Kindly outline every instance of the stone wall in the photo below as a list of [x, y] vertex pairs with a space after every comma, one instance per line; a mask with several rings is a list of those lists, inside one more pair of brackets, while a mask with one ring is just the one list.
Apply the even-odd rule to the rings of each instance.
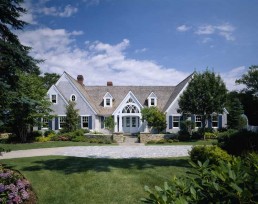
[[176, 137], [176, 135], [174, 134], [160, 134], [144, 133], [140, 133], [140, 143], [146, 143], [150, 141], [158, 141], [164, 139], [172, 139]]
[[117, 143], [123, 143], [124, 142], [124, 138], [125, 138], [123, 135], [123, 133], [113, 133], [113, 141]]
[[112, 142], [112, 134], [94, 134], [88, 133], [84, 135], [87, 137], [85, 138], [94, 139], [102, 139], [107, 140]]

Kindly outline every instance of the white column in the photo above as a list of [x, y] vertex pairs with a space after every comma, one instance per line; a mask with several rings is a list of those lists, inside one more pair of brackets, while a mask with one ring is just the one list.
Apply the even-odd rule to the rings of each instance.
[[114, 115], [115, 128], [114, 132], [118, 132], [118, 128], [117, 119], [117, 115]]
[[144, 132], [149, 132], [148, 129], [148, 124], [146, 120], [144, 122], [145, 125]]
[[119, 132], [123, 132], [122, 127], [122, 117], [123, 116], [119, 115]]
[[143, 127], [142, 118], [141, 116], [138, 117], [139, 123], [139, 131], [142, 132], [143, 131]]

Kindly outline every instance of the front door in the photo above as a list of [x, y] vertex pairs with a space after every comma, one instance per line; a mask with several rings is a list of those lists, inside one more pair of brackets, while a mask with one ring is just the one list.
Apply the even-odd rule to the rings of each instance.
[[127, 117], [123, 117], [123, 132], [128, 133], [134, 133], [138, 132], [139, 126], [139, 117], [133, 116], [125, 116]]

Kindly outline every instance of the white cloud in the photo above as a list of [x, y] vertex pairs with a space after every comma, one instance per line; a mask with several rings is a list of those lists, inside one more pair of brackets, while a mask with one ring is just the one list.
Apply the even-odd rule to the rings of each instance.
[[130, 41], [126, 38], [119, 43], [114, 45], [97, 41], [93, 42], [85, 42], [85, 48], [81, 49], [74, 43], [75, 31], [71, 32], [70, 33], [63, 29], [55, 29], [45, 28], [32, 31], [26, 31], [19, 35], [22, 43], [33, 47], [32, 55], [36, 57], [36, 58], [45, 59], [44, 63], [40, 65], [43, 72], [55, 72], [60, 74], [66, 71], [75, 77], [79, 74], [83, 74], [86, 79], [86, 84], [104, 85], [108, 80], [112, 80], [115, 85], [175, 85], [189, 75], [190, 73], [181, 72], [173, 68], [166, 68], [150, 60], [139, 60], [127, 58], [125, 52], [130, 45]]
[[215, 27], [211, 25], [206, 25], [204, 26], [200, 26], [198, 27], [196, 32], [195, 33], [199, 35], [209, 35], [214, 33], [215, 31]]
[[[45, 59], [45, 62], [40, 65], [42, 72], [53, 72], [61, 74], [65, 71], [75, 77], [79, 74], [83, 74], [86, 80], [85, 81], [86, 85], [105, 85], [107, 81], [112, 81], [116, 85], [176, 85], [190, 74], [171, 67], [164, 67], [151, 60], [138, 60], [126, 57], [126, 50], [130, 45], [130, 41], [126, 38], [119, 43], [114, 45], [98, 41], [92, 42], [86, 41], [83, 49], [79, 48], [75, 43], [75, 38], [80, 31], [67, 32], [65, 29], [55, 29], [45, 28], [32, 31], [25, 31], [19, 35], [21, 42], [26, 45], [33, 47], [32, 55], [39, 59]], [[219, 73], [224, 80], [229, 90], [240, 89], [243, 87], [235, 85], [235, 80], [240, 78], [242, 74], [247, 70], [242, 66], [233, 69], [227, 72]]]
[[145, 48], [141, 48], [143, 49], [136, 49], [135, 52], [136, 54], [145, 52], [149, 49]]
[[231, 71], [224, 72], [220, 74], [226, 84], [227, 88], [232, 91], [233, 90], [240, 90], [244, 88], [244, 86], [242, 85], [236, 85], [235, 83], [236, 79], [242, 78], [240, 77], [245, 73], [247, 69], [246, 70], [245, 66], [239, 66], [241, 67], [237, 67], [230, 70]]
[[192, 28], [185, 25], [182, 25], [176, 28], [177, 30], [177, 31], [181, 32], [185, 32], [191, 29]]
[[212, 34], [216, 35], [216, 34], [221, 36], [225, 38], [225, 39], [229, 41], [233, 41], [235, 40], [235, 36], [234, 38], [233, 33], [235, 29], [236, 28], [228, 23], [224, 23], [226, 24], [216, 25], [209, 25], [199, 26], [195, 32], [195, 34], [200, 35], [212, 35]]
[[33, 11], [31, 2], [30, 1], [26, 1], [20, 5], [28, 11], [25, 14], [21, 15], [19, 19], [24, 21], [30, 24], [35, 24], [33, 25], [37, 24], [36, 18], [32, 11]]
[[78, 11], [78, 8], [74, 7], [70, 5], [66, 5], [64, 8], [60, 7], [44, 7], [39, 9], [38, 12], [41, 13], [45, 14], [46, 15], [56, 16], [63, 17], [69, 17], [74, 14]]

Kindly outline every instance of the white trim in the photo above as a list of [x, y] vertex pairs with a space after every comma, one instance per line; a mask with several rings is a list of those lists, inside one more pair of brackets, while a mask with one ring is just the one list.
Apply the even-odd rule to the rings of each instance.
[[122, 111], [123, 107], [124, 108], [127, 103], [126, 103], [129, 99], [131, 96], [132, 98], [136, 103], [133, 103], [133, 105], [137, 105], [136, 106], [140, 111], [143, 107], [136, 97], [135, 96], [130, 90], [128, 93], [116, 109], [112, 114], [113, 115], [118, 114], [120, 113], [118, 113], [120, 109]]
[[58, 115], [58, 129], [62, 129], [60, 126], [60, 117], [68, 117], [65, 115]]
[[[104, 98], [104, 107], [109, 107], [107, 108], [112, 107], [113, 103], [113, 99], [112, 95], [108, 92], [104, 95], [103, 100]], [[110, 101], [110, 103], [111, 104], [107, 105], [107, 99], [111, 100]]]
[[[83, 129], [89, 129], [89, 117], [92, 115], [80, 115], [81, 127]], [[83, 127], [83, 117], [88, 117], [88, 127]]]
[[[170, 115], [172, 116], [172, 129], [179, 129], [180, 127], [181, 121], [180, 120], [181, 114], [174, 114]], [[179, 117], [179, 121], [175, 121], [178, 122], [178, 127], [175, 127], [174, 124], [174, 117]]]
[[[165, 112], [165, 113], [169, 111], [169, 109], [173, 106], [176, 101], [178, 101], [178, 100], [180, 96], [185, 90], [187, 87], [189, 83], [189, 81], [188, 81], [180, 92], [179, 92], [174, 100], [170, 105]], [[194, 74], [193, 76], [190, 78], [193, 78]]]
[[[72, 94], [70, 97], [70, 101], [74, 101], [73, 102], [77, 101], [77, 98], [75, 94]], [[75, 100], [72, 100], [73, 95], [75, 98]]]
[[[151, 92], [151, 94], [147, 97], [148, 101], [148, 107], [150, 107], [155, 106], [153, 107], [157, 106], [157, 96], [153, 93], [155, 92]], [[151, 105], [151, 100], [154, 99], [154, 105]]]

